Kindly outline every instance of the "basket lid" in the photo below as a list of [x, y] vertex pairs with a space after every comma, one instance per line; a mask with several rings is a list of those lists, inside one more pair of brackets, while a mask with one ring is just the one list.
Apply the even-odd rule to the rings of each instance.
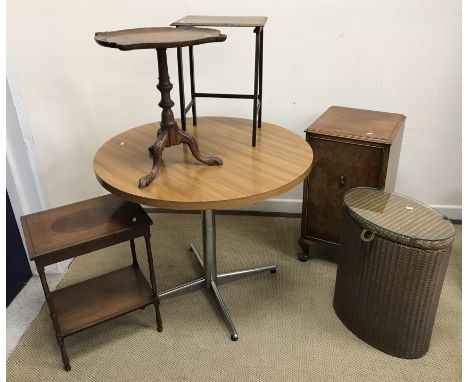
[[344, 208], [364, 228], [389, 239], [409, 246], [427, 249], [433, 249], [446, 248], [454, 239], [454, 227], [448, 218], [423, 203], [399, 194], [365, 187], [350, 189], [344, 196]]

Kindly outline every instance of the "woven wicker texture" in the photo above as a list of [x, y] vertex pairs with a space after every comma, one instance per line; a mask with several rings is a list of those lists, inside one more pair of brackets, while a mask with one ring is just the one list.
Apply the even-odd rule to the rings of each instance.
[[428, 206], [405, 196], [372, 188], [356, 188], [347, 192], [344, 197], [344, 206], [348, 213], [364, 227], [390, 240], [414, 247], [431, 249], [444, 248], [451, 242], [454, 234], [454, 229], [450, 221], [446, 219], [439, 213]]
[[334, 307], [337, 314], [346, 326], [360, 338], [381, 351], [403, 358], [419, 358], [428, 351], [439, 298], [450, 256], [450, 248], [435, 250], [423, 250], [402, 245], [377, 235], [370, 241], [362, 241], [361, 234], [363, 227], [359, 225], [345, 212], [342, 221], [341, 242], [334, 298]]
[[[126, 315], [66, 339], [73, 369], [68, 373], [63, 370], [47, 307], [43, 308], [7, 361], [8, 382], [41, 381], [278, 381], [456, 381], [461, 379], [461, 260], [460, 239], [456, 240], [440, 302], [429, 353], [425, 357], [411, 361], [388, 356], [356, 338], [337, 318], [332, 307], [336, 265], [322, 260], [312, 260], [306, 263], [297, 262], [297, 239], [300, 234], [300, 219], [282, 218], [217, 216], [218, 266], [221, 271], [276, 262], [280, 268], [274, 276], [269, 273], [223, 285], [220, 289], [239, 331], [239, 341], [231, 342], [224, 324], [201, 290], [162, 301], [161, 310], [165, 331], [157, 333], [154, 327], [154, 309], [150, 307]], [[152, 241], [158, 287], [163, 289], [191, 279], [198, 274], [196, 260], [190, 257], [186, 245], [193, 240], [200, 245], [201, 220], [198, 215], [150, 214], [154, 221]], [[122, 266], [130, 257], [128, 246], [120, 245], [103, 251], [107, 256], [83, 256], [75, 260], [62, 282], [64, 286]], [[142, 240], [137, 240], [137, 248], [142, 269], [147, 271]]]

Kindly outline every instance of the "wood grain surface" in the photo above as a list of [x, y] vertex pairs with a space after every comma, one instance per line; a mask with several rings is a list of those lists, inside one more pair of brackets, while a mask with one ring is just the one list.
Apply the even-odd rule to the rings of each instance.
[[148, 154], [148, 146], [154, 142], [159, 123], [151, 123], [128, 130], [110, 139], [99, 148], [94, 159], [94, 168], [98, 181], [109, 191], [127, 200], [151, 206], [184, 210], [195, 210], [233, 207], [258, 202], [286, 192], [304, 180], [311, 170], [313, 157], [312, 150], [304, 138], [287, 129], [265, 122], [258, 131], [257, 147], [251, 147], [251, 120], [225, 117], [200, 117], [197, 127], [193, 127], [189, 118], [187, 128], [196, 138], [201, 152], [220, 157], [223, 161], [223, 166], [208, 166], [195, 160], [186, 146], [173, 146], [164, 151], [161, 168], [158, 175], [151, 185], [142, 189], [138, 188], [138, 179], [151, 169], [152, 161]]
[[192, 15], [188, 15], [170, 24], [173, 26], [210, 26], [233, 27], [264, 27], [267, 21], [267, 17], [263, 16], [214, 16]]
[[65, 288], [58, 289], [51, 293], [62, 334], [67, 336], [110, 319], [153, 303], [152, 289], [139, 268], [133, 266], [129, 266]]
[[[97, 241], [127, 231], [134, 231], [137, 227], [145, 228], [153, 223], [140, 206], [125, 201], [113, 195], [105, 195], [99, 197], [27, 215], [21, 217], [21, 221], [30, 260], [36, 260], [44, 255], [72, 248], [81, 249], [85, 253], [87, 248]], [[62, 260], [76, 256], [73, 252], [67, 258], [66, 254]]]
[[305, 130], [306, 132], [359, 140], [371, 142], [391, 144], [398, 132], [405, 122], [406, 117], [401, 114], [375, 111], [335, 106], [331, 106], [315, 121]]
[[220, 42], [226, 40], [226, 35], [221, 34], [219, 30], [204, 28], [183, 28], [161, 27], [155, 27], [151, 28], [141, 28], [120, 30], [108, 32], [96, 32], [94, 39], [98, 44], [106, 47], [115, 48], [122, 50], [145, 49], [159, 49], [197, 45], [212, 42]]

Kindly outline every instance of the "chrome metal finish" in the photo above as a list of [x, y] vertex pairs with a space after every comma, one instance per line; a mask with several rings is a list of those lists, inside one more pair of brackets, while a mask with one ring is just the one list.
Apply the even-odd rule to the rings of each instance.
[[216, 244], [215, 221], [215, 215], [213, 210], [203, 210], [202, 213], [202, 218], [203, 250], [203, 261], [205, 273], [206, 288], [209, 289], [211, 288], [211, 281], [217, 282], [216, 257], [216, 250], [215, 246]]
[[226, 306], [218, 290], [217, 286], [214, 281], [211, 281], [211, 288], [214, 294], [215, 298], [216, 301], [223, 315], [225, 322], [229, 328], [231, 335], [231, 339], [235, 341], [236, 340], [238, 339], [238, 335], [234, 325], [228, 311]]
[[160, 299], [168, 297], [182, 292], [186, 292], [198, 288], [196, 287], [201, 287], [205, 283], [205, 279], [204, 278], [200, 278], [195, 280], [181, 285], [176, 287], [171, 288], [165, 291], [158, 293], [158, 296]]
[[231, 339], [234, 341], [238, 339], [238, 335], [230, 315], [217, 287], [219, 282], [225, 282], [239, 278], [248, 276], [267, 271], [276, 272], [277, 266], [272, 265], [237, 271], [218, 274], [216, 266], [216, 243], [215, 212], [212, 210], [202, 211], [203, 258], [193, 243], [190, 244], [190, 248], [196, 257], [204, 271], [204, 277], [195, 280], [162, 292], [158, 296], [160, 299], [184, 292], [192, 290], [196, 288], [205, 286], [205, 288], [212, 292], [222, 315], [231, 334]]
[[230, 281], [228, 280], [232, 279], [241, 278], [268, 271], [272, 272], [276, 272], [278, 266], [274, 265], [270, 265], [272, 266], [266, 266], [255, 268], [237, 271], [218, 274], [218, 283]]
[[190, 248], [193, 253], [196, 257], [198, 261], [202, 268], [204, 267], [203, 261], [202, 258], [197, 249], [193, 243], [191, 243], [190, 246]]

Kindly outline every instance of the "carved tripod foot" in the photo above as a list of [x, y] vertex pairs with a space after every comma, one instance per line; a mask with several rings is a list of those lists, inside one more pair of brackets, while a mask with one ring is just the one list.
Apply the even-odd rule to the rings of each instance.
[[146, 188], [154, 179], [156, 177], [159, 170], [162, 154], [164, 148], [183, 143], [188, 145], [194, 157], [199, 161], [208, 165], [222, 165], [223, 163], [221, 159], [217, 157], [206, 157], [201, 155], [195, 138], [189, 133], [176, 128], [174, 132], [174, 130], [159, 129], [157, 135], [157, 139], [154, 145], [150, 146], [148, 150], [153, 159], [153, 166], [150, 173], [139, 179], [139, 188]]
[[148, 186], [152, 182], [156, 176], [159, 170], [162, 154], [162, 152], [168, 142], [168, 135], [167, 131], [162, 131], [158, 136], [156, 141], [154, 145], [150, 149], [153, 159], [153, 165], [150, 173], [140, 178], [139, 183], [139, 188], [144, 188]]
[[178, 129], [177, 134], [180, 142], [184, 143], [188, 145], [194, 157], [199, 161], [206, 164], [211, 165], [222, 165], [223, 161], [217, 157], [208, 157], [202, 156], [198, 148], [198, 145], [194, 137], [189, 133], [185, 131]]

